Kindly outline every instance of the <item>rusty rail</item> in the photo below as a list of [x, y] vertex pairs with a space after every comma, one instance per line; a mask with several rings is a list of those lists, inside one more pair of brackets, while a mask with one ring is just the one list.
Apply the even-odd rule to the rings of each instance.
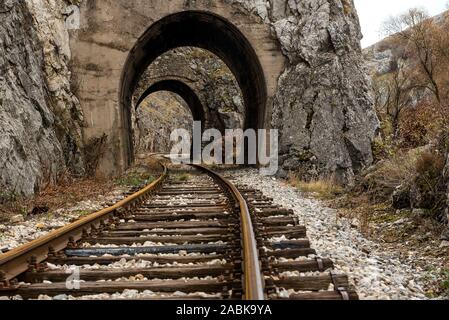
[[262, 301], [260, 300], [265, 300], [264, 287], [264, 283], [261, 270], [256, 239], [250, 213], [246, 202], [244, 198], [235, 186], [230, 181], [219, 174], [201, 165], [194, 165], [192, 166], [204, 171], [217, 180], [221, 182], [231, 193], [239, 205], [241, 226], [241, 234], [243, 246], [244, 289], [244, 296], [245, 300]]
[[160, 163], [163, 169], [163, 173], [159, 178], [143, 189], [112, 206], [90, 215], [75, 222], [54, 231], [38, 239], [0, 255], [0, 270], [3, 274], [3, 281], [11, 281], [24, 272], [28, 270], [29, 262], [31, 258], [38, 263], [42, 262], [47, 259], [50, 250], [56, 252], [60, 251], [66, 248], [70, 242], [78, 241], [82, 238], [83, 230], [87, 231], [92, 229], [101, 227], [104, 222], [116, 216], [118, 211], [132, 205], [150, 195], [151, 192], [156, 190], [163, 182], [167, 176], [168, 170], [166, 166]]

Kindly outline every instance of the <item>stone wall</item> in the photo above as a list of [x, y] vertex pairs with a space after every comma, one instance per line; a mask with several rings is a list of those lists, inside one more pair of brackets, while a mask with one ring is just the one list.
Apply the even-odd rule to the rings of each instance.
[[[284, 69], [286, 60], [268, 25], [263, 23], [258, 16], [247, 14], [240, 5], [235, 5], [225, 0], [202, 0], [192, 1], [176, 0], [162, 1], [150, 0], [146, 1], [132, 0], [100, 1], [87, 0], [80, 6], [81, 18], [81, 29], [71, 34], [70, 41], [76, 76], [82, 81], [78, 95], [83, 109], [87, 127], [82, 131], [87, 139], [105, 134], [109, 137], [106, 153], [100, 164], [99, 175], [109, 176], [118, 174], [130, 164], [132, 159], [132, 140], [130, 136], [132, 121], [129, 115], [134, 86], [148, 63], [166, 50], [170, 50], [178, 46], [200, 46], [197, 41], [204, 41], [204, 48], [221, 57], [233, 72], [240, 75], [239, 83], [243, 79], [248, 79], [242, 84], [247, 87], [242, 92], [249, 103], [244, 105], [252, 108], [252, 124], [266, 126], [270, 122], [266, 116], [271, 113], [271, 106], [276, 90], [279, 76]], [[197, 19], [198, 23], [211, 23], [209, 29], [202, 27], [203, 32], [195, 33], [194, 30], [184, 36], [167, 37], [167, 41], [161, 38], [162, 44], [151, 42], [146, 45], [146, 41], [160, 34], [154, 27], [160, 21], [171, 23], [173, 15], [177, 15], [178, 21], [188, 21], [192, 15], [182, 13], [193, 9], [197, 15], [204, 15], [203, 19]], [[231, 47], [242, 52], [255, 51], [247, 57], [254, 57], [251, 68], [240, 67], [245, 57], [239, 54], [237, 58], [228, 52]], [[218, 35], [220, 30], [228, 30], [220, 27], [220, 23], [226, 23], [231, 26], [226, 43], [218, 39], [213, 42], [210, 33], [212, 28]], [[247, 40], [233, 42], [234, 46], [228, 46], [231, 37]], [[169, 32], [177, 32], [185, 29], [172, 27]], [[268, 102], [265, 110], [265, 96], [268, 96]], [[187, 37], [191, 33], [193, 40]], [[235, 61], [233, 66], [229, 60]], [[237, 32], [232, 28], [239, 28]]]

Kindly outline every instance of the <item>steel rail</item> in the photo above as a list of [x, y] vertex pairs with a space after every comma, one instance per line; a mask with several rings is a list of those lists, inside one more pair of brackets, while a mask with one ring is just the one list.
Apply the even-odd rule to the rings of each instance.
[[244, 299], [247, 300], [260, 301], [265, 300], [264, 287], [264, 281], [263, 281], [256, 239], [249, 209], [247, 204], [244, 198], [236, 187], [226, 178], [202, 165], [193, 164], [192, 166], [204, 171], [225, 185], [231, 193], [239, 205], [242, 237], [243, 249], [244, 284]]
[[40, 263], [47, 259], [50, 247], [56, 252], [60, 251], [66, 248], [71, 240], [76, 241], [80, 240], [83, 234], [83, 230], [92, 230], [92, 227], [98, 228], [102, 223], [116, 215], [118, 211], [132, 204], [156, 189], [161, 185], [167, 176], [168, 170], [166, 166], [160, 163], [163, 169], [163, 172], [160, 177], [149, 185], [114, 205], [110, 207], [89, 215], [75, 222], [47, 234], [31, 242], [14, 249], [4, 254], [0, 254], [0, 270], [3, 274], [3, 280], [10, 281], [28, 270], [29, 261], [31, 257], [36, 258], [36, 262]]

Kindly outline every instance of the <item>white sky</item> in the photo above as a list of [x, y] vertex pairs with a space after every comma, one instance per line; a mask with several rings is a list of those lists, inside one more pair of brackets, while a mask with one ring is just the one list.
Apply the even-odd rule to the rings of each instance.
[[364, 35], [364, 39], [362, 41], [362, 47], [367, 47], [377, 42], [383, 38], [380, 33], [382, 23], [390, 17], [400, 14], [406, 11], [410, 8], [417, 7], [421, 7], [426, 9], [430, 15], [436, 15], [446, 10], [449, 0], [355, 0], [355, 4], [357, 9], [362, 27], [362, 31]]

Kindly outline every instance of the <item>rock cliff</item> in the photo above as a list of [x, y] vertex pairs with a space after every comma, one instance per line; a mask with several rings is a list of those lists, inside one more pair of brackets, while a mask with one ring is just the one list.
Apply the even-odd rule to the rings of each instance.
[[315, 177], [319, 175], [333, 175], [342, 182], [351, 182], [356, 172], [372, 163], [372, 142], [379, 125], [373, 106], [372, 98], [369, 93], [369, 81], [366, 75], [360, 44], [362, 36], [357, 14], [352, 0], [295, 0], [285, 1], [233, 0], [271, 25], [284, 53], [288, 58], [289, 64], [279, 80], [279, 87], [273, 110], [272, 127], [280, 129], [280, 156], [284, 170], [295, 170], [299, 168], [303, 177]]
[[135, 152], [140, 153], [157, 152], [170, 153], [173, 143], [170, 139], [171, 132], [175, 129], [185, 129], [191, 132], [193, 118], [185, 102], [178, 96], [168, 92], [167, 91], [154, 93], [142, 102], [135, 114], [134, 139], [134, 146]]
[[0, 2], [0, 83], [0, 185], [4, 194], [12, 193], [22, 195], [31, 195], [45, 183], [56, 179], [58, 175], [68, 170], [77, 173], [83, 173], [83, 167], [80, 123], [81, 117], [77, 100], [71, 92], [68, 67], [70, 59], [70, 51], [67, 45], [68, 35], [63, 27], [64, 21], [61, 13], [62, 3], [55, 1], [22, 1], [6, 0]]

